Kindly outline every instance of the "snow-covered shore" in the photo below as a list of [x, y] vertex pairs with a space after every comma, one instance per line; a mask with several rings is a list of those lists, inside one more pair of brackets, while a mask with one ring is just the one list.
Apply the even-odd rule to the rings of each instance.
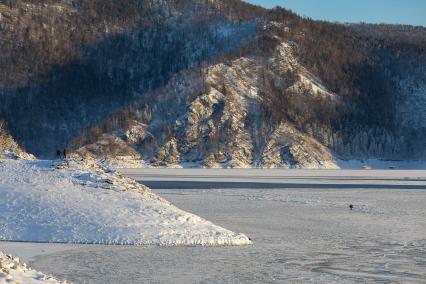
[[154, 194], [146, 187], [129, 178], [125, 178], [112, 169], [104, 168], [93, 162], [83, 162], [72, 160], [65, 162], [39, 161], [5, 159], [0, 161], [0, 232], [0, 241], [46, 242], [92, 244], [125, 245], [246, 245], [252, 243], [247, 236], [229, 231], [199, 217], [181, 210]]
[[226, 163], [217, 163], [207, 166], [199, 162], [186, 162], [164, 166], [155, 166], [150, 163], [151, 162], [129, 156], [124, 157], [110, 158], [103, 157], [98, 159], [101, 164], [121, 169], [242, 169], [265, 170], [277, 169], [278, 170], [350, 170], [365, 169], [386, 170], [390, 169], [411, 170], [419, 170], [426, 169], [426, 161], [418, 160], [393, 160], [368, 159], [362, 160], [346, 160], [338, 159], [332, 162], [325, 162], [321, 165], [313, 166], [292, 167], [286, 166], [263, 166], [243, 165], [237, 166]]

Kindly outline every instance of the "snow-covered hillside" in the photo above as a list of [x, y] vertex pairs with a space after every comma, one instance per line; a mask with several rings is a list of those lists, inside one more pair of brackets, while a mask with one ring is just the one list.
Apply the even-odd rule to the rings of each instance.
[[[191, 166], [219, 168], [223, 167], [246, 168], [250, 167], [283, 168], [336, 168], [335, 158], [329, 149], [312, 135], [302, 132], [290, 120], [275, 127], [263, 113], [264, 104], [268, 104], [269, 94], [262, 93], [262, 77], [266, 76], [279, 84], [288, 80], [286, 87], [296, 98], [302, 100], [307, 96], [311, 98], [323, 98], [331, 103], [338, 100], [337, 96], [325, 88], [320, 80], [305, 69], [298, 61], [294, 53], [295, 47], [283, 40], [277, 47], [271, 57], [262, 60], [255, 57], [243, 57], [226, 63], [221, 63], [203, 68], [201, 77], [198, 69], [191, 72], [186, 71], [176, 77], [147, 103], [143, 103], [143, 111], [137, 111], [138, 118], [128, 120], [124, 127], [101, 135], [94, 143], [84, 144], [76, 150], [77, 156], [106, 159], [121, 167], [138, 167], [153, 166], [180, 167]], [[265, 63], [270, 68], [264, 69]]]
[[[0, 53], [4, 57], [0, 62], [0, 114], [8, 123], [16, 139], [31, 153], [44, 158], [53, 158], [57, 149], [62, 148], [83, 129], [91, 127], [150, 91], [164, 86], [174, 74], [209, 59], [238, 48], [255, 34], [258, 24], [253, 20], [241, 21], [223, 18], [217, 8], [224, 9], [234, 0], [216, 0], [214, 5], [204, 0], [178, 1], [100, 1], [96, 0], [35, 2], [30, 0], [24, 0], [4, 5], [0, 2]], [[38, 85], [36, 94], [27, 97], [27, 91]], [[22, 96], [17, 95], [19, 87], [25, 89]], [[11, 62], [11, 58], [19, 58], [19, 62]], [[74, 80], [80, 75], [86, 78]], [[23, 105], [33, 106], [26, 109]]]
[[176, 167], [191, 165], [201, 167], [242, 167], [324, 168], [335, 167], [335, 159], [426, 160], [425, 107], [426, 29], [420, 27], [347, 25], [307, 19], [281, 8], [267, 10], [239, 0], [191, 0], [183, 1], [121, 0], [40, 1], [22, 0], [0, 5], [0, 52], [3, 56], [0, 62], [0, 115], [6, 122], [16, 141], [28, 151], [40, 158], [54, 158], [57, 149], [68, 148], [83, 157], [110, 160], [123, 167], [161, 166]]
[[25, 263], [21, 262], [19, 258], [0, 252], [0, 283], [4, 284], [8, 283], [25, 284], [43, 284], [41, 283], [50, 284], [56, 284], [61, 283], [66, 284], [66, 281], [61, 281], [50, 276], [45, 275], [28, 267]]
[[215, 225], [195, 215], [182, 211], [163, 199], [150, 192], [148, 188], [131, 179], [123, 177], [114, 170], [99, 166], [93, 162], [88, 161], [84, 162], [72, 160], [64, 162], [18, 160], [4, 159], [0, 161], [0, 241], [56, 242], [65, 243], [114, 244], [143, 245], [245, 245], [250, 244], [249, 238], [242, 234], [237, 234]]

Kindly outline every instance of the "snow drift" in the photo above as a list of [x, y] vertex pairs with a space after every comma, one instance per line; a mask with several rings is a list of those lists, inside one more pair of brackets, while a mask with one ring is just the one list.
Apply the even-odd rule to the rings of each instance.
[[146, 187], [129, 178], [123, 177], [112, 169], [99, 166], [94, 162], [70, 160], [65, 162], [18, 160], [5, 159], [0, 161], [0, 233], [0, 241], [16, 241], [129, 245], [245, 245], [250, 244], [249, 238], [243, 234], [237, 234], [213, 224], [199, 217], [181, 210], [154, 194]]
[[0, 283], [43, 283], [56, 284], [61, 283], [65, 284], [69, 282], [63, 282], [56, 279], [50, 276], [45, 275], [30, 268], [26, 264], [21, 262], [19, 258], [0, 252]]

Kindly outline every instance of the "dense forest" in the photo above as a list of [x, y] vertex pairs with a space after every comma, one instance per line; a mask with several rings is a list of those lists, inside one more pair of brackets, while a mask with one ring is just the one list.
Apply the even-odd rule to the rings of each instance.
[[[51, 157], [57, 148], [72, 147], [76, 149], [95, 142], [105, 134], [126, 131], [135, 120], [147, 126], [151, 137], [135, 148], [138, 152], [158, 157], [166, 144], [176, 140], [182, 145], [173, 150], [181, 153], [196, 141], [188, 140], [189, 119], [181, 120], [198, 103], [209, 104], [202, 97], [213, 89], [229, 97], [210, 106], [211, 117], [197, 122], [199, 135], [208, 129], [206, 138], [196, 140], [197, 150], [215, 154], [229, 151], [230, 136], [237, 136], [252, 141], [253, 161], [268, 144], [262, 140], [286, 123], [325, 146], [339, 158], [425, 159], [426, 152], [426, 29], [421, 27], [364, 24], [346, 25], [303, 18], [283, 8], [267, 10], [240, 1], [182, 0], [167, 1], [143, 0], [58, 0], [42, 1], [10, 0], [0, 2], [0, 116], [6, 120], [12, 134], [28, 151], [42, 157]], [[240, 123], [244, 125], [247, 136], [222, 121], [231, 97], [233, 80], [212, 71], [215, 66], [224, 66], [223, 70], [237, 70], [244, 57], [252, 62], [250, 67], [243, 67], [256, 78], [249, 82], [259, 98], [259, 108], [252, 108]], [[293, 57], [299, 64], [297, 68], [283, 68], [278, 61], [277, 49], [284, 43], [291, 47]], [[300, 80], [300, 74], [305, 74], [332, 95], [317, 95], [315, 88], [294, 88]]]
[[[285, 34], [281, 31], [276, 31], [289, 40], [296, 42], [298, 46], [298, 56], [311, 71], [319, 76], [328, 88], [342, 98], [342, 103], [337, 112], [329, 111], [327, 115], [321, 114], [315, 118], [319, 123], [321, 119], [330, 122], [333, 132], [342, 133], [343, 145], [335, 145], [338, 154], [346, 156], [402, 158], [409, 157], [424, 157], [425, 127], [424, 119], [425, 105], [426, 29], [421, 27], [361, 24], [357, 25], [345, 25], [304, 19], [284, 9], [271, 10], [269, 18], [275, 21], [284, 22], [290, 29], [290, 33]], [[405, 123], [406, 118], [412, 116], [411, 112], [420, 114], [412, 124]], [[314, 101], [311, 113], [320, 113], [316, 109], [318, 104]], [[399, 109], [405, 100], [413, 105], [406, 105], [407, 109]], [[302, 124], [307, 124], [303, 121], [307, 117], [301, 117]], [[273, 104], [282, 109], [284, 105]], [[323, 112], [327, 109], [321, 106]]]
[[165, 84], [173, 74], [191, 66], [240, 46], [253, 35], [257, 27], [256, 21], [249, 18], [244, 22], [238, 18], [230, 20], [219, 12], [221, 8], [227, 11], [240, 10], [234, 6], [230, 9], [213, 6], [207, 1], [51, 1], [47, 4], [42, 1], [10, 1], [10, 5], [0, 6], [2, 15], [1, 30], [0, 92], [2, 97], [1, 112], [11, 127], [11, 131], [30, 152], [40, 155], [57, 147], [65, 147], [67, 141], [77, 134], [79, 130], [89, 127], [109, 114], [130, 103], [145, 92]]

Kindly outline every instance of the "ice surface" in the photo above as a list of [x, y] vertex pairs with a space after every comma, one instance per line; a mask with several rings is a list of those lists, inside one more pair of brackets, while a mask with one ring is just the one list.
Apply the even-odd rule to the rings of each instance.
[[368, 159], [366, 160], [338, 160], [336, 165], [342, 169], [392, 169], [409, 170], [422, 169], [426, 169], [426, 161], [394, 161], [384, 160]]
[[[426, 171], [380, 170], [293, 170], [190, 170], [145, 169], [125, 171], [157, 188], [152, 190], [185, 210], [193, 212], [232, 230], [247, 232], [253, 239], [253, 245], [240, 247], [129, 247], [81, 246], [33, 244], [0, 243], [7, 250], [24, 256], [35, 268], [78, 283], [424, 283], [426, 276]], [[349, 210], [349, 204], [354, 204], [354, 210]]]

